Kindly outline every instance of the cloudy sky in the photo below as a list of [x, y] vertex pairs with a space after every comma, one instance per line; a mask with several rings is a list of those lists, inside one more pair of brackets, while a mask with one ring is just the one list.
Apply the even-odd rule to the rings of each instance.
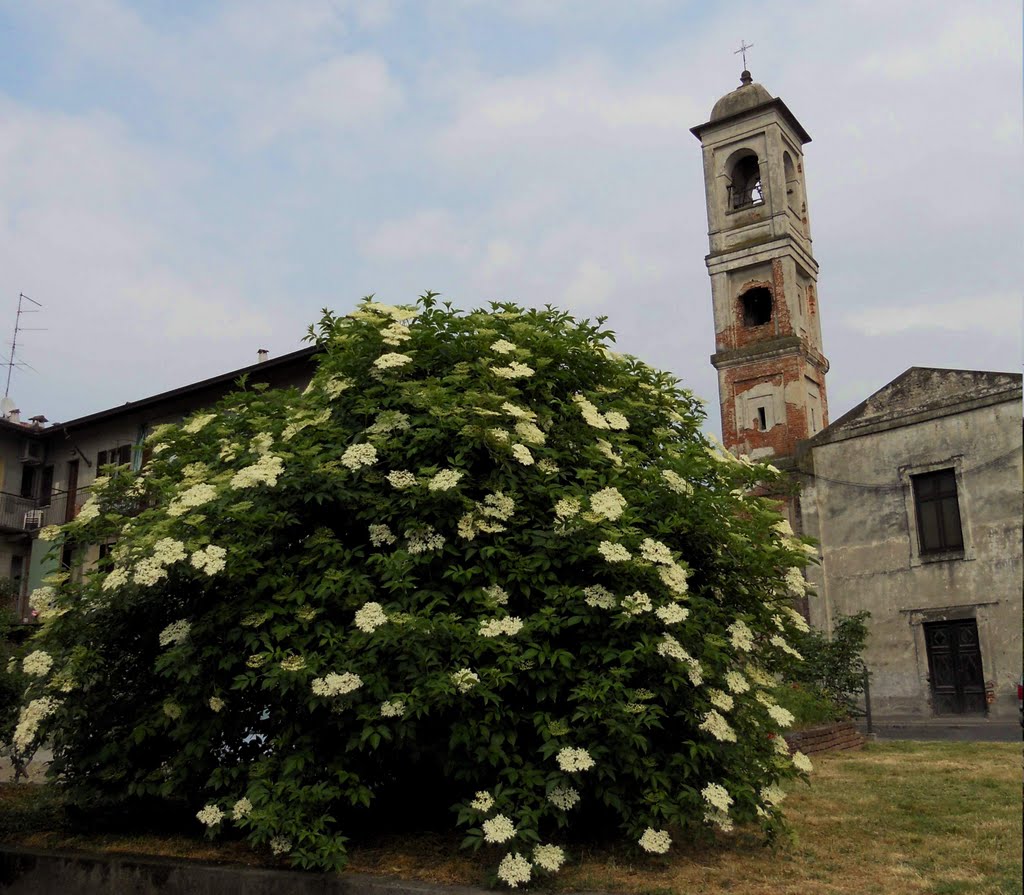
[[9, 340], [20, 291], [45, 305], [25, 323], [47, 330], [22, 334], [18, 354], [37, 371], [16, 370], [10, 393], [24, 414], [65, 420], [249, 364], [261, 346], [277, 355], [299, 348], [304, 330], [324, 305], [345, 312], [367, 293], [398, 303], [433, 288], [467, 309], [495, 299], [562, 306], [581, 316], [607, 315], [621, 348], [675, 374], [709, 403], [709, 429], [718, 427], [705, 215], [700, 148], [688, 128], [706, 121], [715, 99], [738, 85], [740, 39], [755, 45], [747, 61], [756, 79], [785, 101], [814, 139], [805, 149], [807, 182], [833, 420], [911, 365], [1018, 370], [1021, 338], [1021, 21], [1015, 3], [869, 0], [702, 3], [679, 0], [91, 0], [0, 0], [0, 338]]

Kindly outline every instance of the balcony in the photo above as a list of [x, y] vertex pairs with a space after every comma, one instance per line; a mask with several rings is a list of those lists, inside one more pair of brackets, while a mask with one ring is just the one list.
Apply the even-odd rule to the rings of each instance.
[[27, 498], [7, 492], [0, 492], [0, 533], [9, 534], [28, 533], [50, 525], [60, 525], [74, 518], [89, 497], [89, 488], [82, 488], [75, 493], [73, 502], [69, 507], [69, 492], [55, 491], [47, 498]]

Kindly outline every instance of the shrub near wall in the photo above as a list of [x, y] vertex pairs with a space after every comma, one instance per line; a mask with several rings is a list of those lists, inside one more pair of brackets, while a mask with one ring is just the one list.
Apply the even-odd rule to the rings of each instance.
[[780, 732], [793, 718], [769, 696], [776, 678], [800, 658], [789, 642], [804, 624], [788, 605], [802, 590], [806, 553], [770, 506], [748, 492], [778, 472], [725, 454], [700, 434], [701, 405], [670, 376], [608, 350], [610, 333], [552, 310], [526, 311], [509, 304], [461, 315], [427, 294], [414, 309], [367, 302], [347, 318], [326, 313], [312, 335], [326, 350], [306, 392], [243, 389], [215, 407], [150, 437], [153, 459], [137, 478], [123, 471], [99, 481], [77, 520], [45, 534], [57, 548], [116, 538], [114, 551], [82, 584], [58, 578], [34, 602], [49, 602], [14, 743], [25, 750], [45, 735], [53, 741], [52, 775], [81, 812], [180, 805], [213, 835], [234, 830], [298, 867], [335, 868], [345, 863], [345, 833], [359, 825], [397, 826], [406, 812], [449, 817], [466, 828], [466, 845], [491, 850], [499, 879], [514, 887], [560, 867], [574, 838], [617, 833], [649, 852], [667, 852], [673, 837], [757, 820], [771, 836], [782, 822], [780, 784], [810, 769], [803, 755], [789, 756]]

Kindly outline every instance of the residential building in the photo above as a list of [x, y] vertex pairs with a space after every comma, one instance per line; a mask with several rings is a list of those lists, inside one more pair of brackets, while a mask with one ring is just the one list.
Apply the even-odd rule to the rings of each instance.
[[[47, 542], [37, 539], [40, 528], [72, 520], [88, 498], [90, 486], [106, 464], [130, 464], [137, 469], [143, 461], [143, 443], [147, 434], [157, 425], [178, 421], [198, 409], [212, 405], [230, 391], [244, 374], [250, 383], [265, 383], [272, 387], [305, 386], [314, 372], [316, 347], [307, 347], [274, 359], [263, 359], [253, 364], [202, 381], [65, 422], [44, 426], [39, 418], [29, 424], [21, 423], [16, 411], [0, 423], [0, 576], [9, 576], [15, 588], [14, 608], [17, 619], [30, 622], [32, 616], [28, 596], [59, 563], [70, 564], [70, 557], [54, 555]], [[95, 560], [101, 547], [95, 546], [84, 559], [86, 565]]]

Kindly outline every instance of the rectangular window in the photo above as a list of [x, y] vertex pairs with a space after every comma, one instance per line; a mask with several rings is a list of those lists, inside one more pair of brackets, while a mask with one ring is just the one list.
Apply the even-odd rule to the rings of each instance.
[[921, 555], [963, 550], [963, 539], [957, 493], [955, 471], [951, 468], [911, 476], [918, 526]]

